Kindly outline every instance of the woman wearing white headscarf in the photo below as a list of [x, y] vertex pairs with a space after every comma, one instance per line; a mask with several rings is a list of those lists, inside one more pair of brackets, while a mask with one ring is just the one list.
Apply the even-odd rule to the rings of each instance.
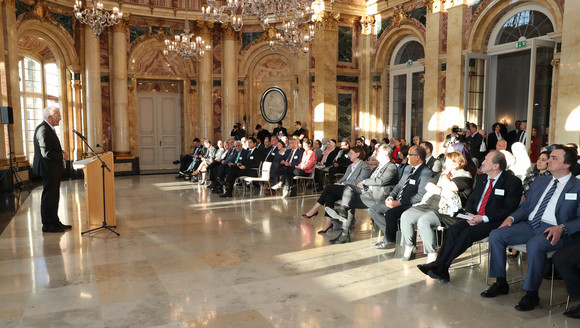
[[513, 154], [515, 158], [515, 163], [508, 168], [519, 178], [523, 181], [527, 174], [532, 168], [532, 165], [525, 146], [522, 142], [517, 142], [512, 145], [511, 149]]

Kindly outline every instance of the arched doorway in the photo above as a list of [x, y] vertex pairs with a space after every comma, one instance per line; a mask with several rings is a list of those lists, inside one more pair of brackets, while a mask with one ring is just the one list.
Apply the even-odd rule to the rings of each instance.
[[[528, 132], [535, 128], [540, 141], [545, 137], [543, 132], [549, 124], [552, 83], [552, 67], [551, 62], [554, 56], [555, 42], [547, 35], [555, 30], [554, 19], [548, 9], [538, 4], [529, 3], [512, 8], [498, 22], [491, 33], [488, 41], [487, 55], [467, 54], [465, 60], [465, 83], [464, 118], [466, 122], [474, 122], [486, 129], [490, 128], [495, 121], [503, 123], [512, 131], [516, 120], [527, 120]], [[530, 133], [527, 133], [526, 145], [530, 145]]]
[[396, 138], [405, 138], [410, 141], [414, 135], [422, 138], [423, 116], [423, 86], [422, 79], [424, 72], [424, 66], [418, 61], [424, 58], [424, 49], [418, 38], [413, 36], [409, 36], [400, 41], [393, 53], [389, 70], [390, 75], [389, 120], [389, 125], [388, 132], [389, 136]]

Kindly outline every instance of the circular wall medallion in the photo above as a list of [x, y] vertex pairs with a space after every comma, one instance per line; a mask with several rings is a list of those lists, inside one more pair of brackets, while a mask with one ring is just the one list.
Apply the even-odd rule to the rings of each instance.
[[260, 106], [262, 115], [267, 122], [274, 124], [284, 119], [287, 112], [287, 99], [285, 94], [281, 88], [275, 87], [270, 87], [262, 94]]

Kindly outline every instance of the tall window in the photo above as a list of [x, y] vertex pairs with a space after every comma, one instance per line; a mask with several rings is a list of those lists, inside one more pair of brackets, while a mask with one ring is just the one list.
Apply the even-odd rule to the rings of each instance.
[[[19, 63], [21, 99], [21, 117], [22, 119], [24, 151], [27, 154], [29, 162], [32, 163], [34, 152], [34, 135], [35, 129], [43, 120], [43, 116], [42, 112], [44, 108], [50, 105], [60, 106], [61, 87], [60, 80], [60, 73], [55, 63], [42, 63], [30, 57], [24, 57]], [[58, 125], [55, 130], [60, 139], [61, 129]]]

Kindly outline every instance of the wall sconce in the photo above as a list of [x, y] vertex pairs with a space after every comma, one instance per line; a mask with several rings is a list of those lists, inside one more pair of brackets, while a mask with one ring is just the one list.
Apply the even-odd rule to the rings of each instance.
[[507, 118], [502, 118], [500, 122], [501, 123], [506, 126], [509, 126], [509, 120], [505, 119]]

